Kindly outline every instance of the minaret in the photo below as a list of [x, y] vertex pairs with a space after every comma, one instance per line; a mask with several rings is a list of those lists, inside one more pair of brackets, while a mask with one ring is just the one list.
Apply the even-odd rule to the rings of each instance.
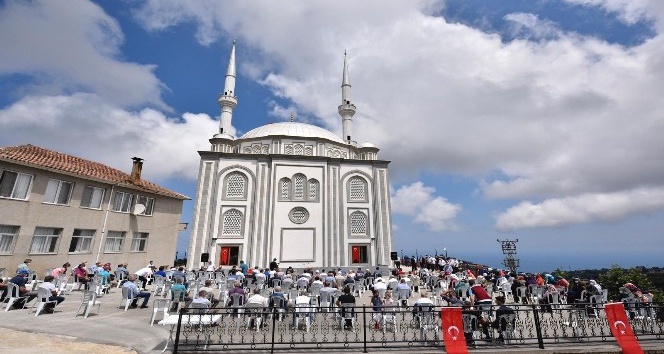
[[351, 103], [351, 87], [349, 79], [347, 60], [346, 56], [346, 52], [344, 52], [344, 61], [342, 85], [341, 84], [342, 92], [342, 104], [338, 107], [338, 111], [342, 118], [343, 132], [343, 139], [350, 144], [353, 144], [352, 135], [352, 118], [356, 111], [355, 105]]
[[226, 75], [225, 77], [224, 92], [219, 95], [218, 102], [221, 108], [220, 129], [219, 134], [215, 135], [215, 137], [222, 137], [234, 139], [233, 135], [230, 135], [233, 109], [237, 106], [238, 101], [234, 94], [235, 94], [236, 69], [235, 64], [235, 46], [236, 42], [234, 39]]

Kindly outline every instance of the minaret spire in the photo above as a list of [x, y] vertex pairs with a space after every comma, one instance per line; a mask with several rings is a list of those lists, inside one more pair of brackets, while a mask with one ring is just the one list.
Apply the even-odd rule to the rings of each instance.
[[338, 111], [342, 118], [343, 134], [343, 139], [349, 143], [353, 143], [352, 136], [352, 118], [356, 111], [355, 105], [351, 103], [351, 88], [348, 71], [347, 56], [346, 50], [344, 52], [344, 58], [343, 75], [341, 89], [342, 87], [342, 104], [338, 107]]
[[236, 42], [234, 39], [224, 83], [224, 92], [219, 95], [218, 102], [221, 108], [220, 128], [219, 135], [227, 137], [234, 138], [230, 133], [232, 120], [232, 113], [238, 102], [235, 96], [236, 67], [235, 62], [235, 50]]

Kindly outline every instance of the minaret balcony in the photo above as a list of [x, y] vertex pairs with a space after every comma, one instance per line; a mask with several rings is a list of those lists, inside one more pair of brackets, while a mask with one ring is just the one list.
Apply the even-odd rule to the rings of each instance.
[[348, 104], [343, 104], [338, 106], [338, 110], [339, 114], [343, 116], [347, 115], [351, 116], [355, 114], [356, 110], [356, 106], [354, 104], [346, 103]]
[[238, 101], [237, 97], [232, 96], [228, 95], [220, 94], [218, 99], [218, 103], [223, 106], [231, 106], [229, 107], [234, 108], [238, 105]]

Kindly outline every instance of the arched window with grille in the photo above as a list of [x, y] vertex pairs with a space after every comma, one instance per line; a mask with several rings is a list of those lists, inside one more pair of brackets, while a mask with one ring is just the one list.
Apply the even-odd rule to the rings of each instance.
[[305, 198], [306, 176], [302, 174], [297, 174], [293, 176], [293, 200], [304, 200]]
[[247, 199], [247, 179], [245, 175], [239, 172], [232, 172], [226, 176], [224, 186], [224, 199]]
[[282, 178], [279, 183], [279, 192], [280, 190], [279, 199], [282, 200], [290, 200], [291, 192], [291, 180], [288, 178]]
[[308, 200], [311, 201], [318, 201], [319, 199], [319, 182], [315, 179], [309, 179], [308, 184]]
[[242, 236], [243, 227], [244, 221], [244, 217], [242, 212], [236, 209], [230, 209], [223, 213], [222, 230], [222, 235], [227, 236]]
[[350, 214], [349, 219], [350, 217], [350, 223], [349, 221], [350, 227], [351, 235], [368, 235], [368, 230], [367, 215], [360, 211], [355, 211]]
[[368, 189], [366, 180], [360, 177], [356, 176], [349, 179], [348, 185], [348, 200], [356, 202], [364, 202], [368, 201]]

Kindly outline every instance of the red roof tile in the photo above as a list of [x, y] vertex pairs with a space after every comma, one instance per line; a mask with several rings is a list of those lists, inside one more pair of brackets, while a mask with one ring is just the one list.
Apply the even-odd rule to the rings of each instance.
[[4, 147], [0, 148], [0, 161], [6, 161], [37, 168], [46, 169], [71, 175], [86, 179], [115, 184], [123, 187], [135, 189], [184, 200], [190, 198], [179, 193], [171, 191], [156, 184], [143, 179], [136, 181], [131, 181], [131, 175], [103, 164], [28, 144], [27, 145]]

